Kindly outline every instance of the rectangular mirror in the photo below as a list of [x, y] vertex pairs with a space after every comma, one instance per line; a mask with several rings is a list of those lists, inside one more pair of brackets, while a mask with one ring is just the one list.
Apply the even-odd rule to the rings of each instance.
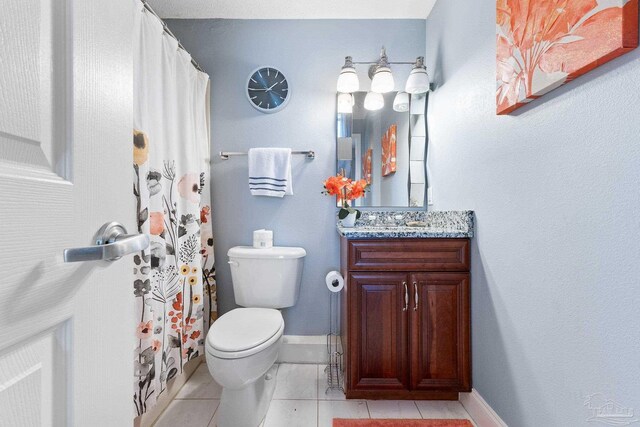
[[370, 183], [365, 197], [355, 200], [354, 207], [425, 207], [426, 199], [426, 154], [427, 134], [425, 113], [427, 94], [409, 95], [403, 92], [392, 92], [381, 95], [384, 101], [384, 107], [374, 111], [366, 109], [364, 105], [367, 92], [357, 92], [352, 95], [338, 93], [337, 133], [337, 173], [344, 171], [344, 175], [354, 180], [365, 179]]

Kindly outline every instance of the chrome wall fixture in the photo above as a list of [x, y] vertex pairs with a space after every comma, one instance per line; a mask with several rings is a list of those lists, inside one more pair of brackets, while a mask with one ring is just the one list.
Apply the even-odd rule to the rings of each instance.
[[338, 107], [341, 112], [349, 112], [353, 102], [352, 93], [360, 90], [360, 84], [355, 65], [361, 64], [370, 66], [368, 75], [371, 79], [370, 89], [365, 98], [364, 107], [369, 110], [378, 110], [384, 107], [384, 99], [382, 94], [392, 92], [395, 87], [395, 82], [390, 65], [414, 65], [405, 84], [404, 91], [398, 91], [393, 103], [394, 110], [401, 112], [408, 110], [408, 94], [421, 94], [430, 91], [430, 83], [423, 56], [418, 56], [414, 62], [395, 62], [389, 61], [384, 47], [382, 47], [379, 59], [375, 62], [355, 62], [351, 56], [345, 56], [345, 63], [340, 72], [337, 83], [337, 90], [339, 94]]
[[[223, 160], [229, 160], [229, 157], [234, 156], [246, 156], [249, 154], [246, 152], [239, 152], [221, 151], [218, 156]], [[315, 158], [315, 152], [312, 150], [307, 150], [303, 151], [291, 151], [291, 154], [301, 155], [305, 155], [307, 159], [314, 160]]]

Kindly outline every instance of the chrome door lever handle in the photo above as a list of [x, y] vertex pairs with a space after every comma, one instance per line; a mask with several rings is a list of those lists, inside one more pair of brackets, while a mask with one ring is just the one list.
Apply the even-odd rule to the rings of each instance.
[[145, 234], [127, 234], [125, 227], [116, 222], [110, 222], [103, 225], [98, 231], [95, 236], [95, 245], [91, 246], [77, 248], [65, 249], [63, 256], [65, 262], [93, 261], [98, 260], [114, 261], [126, 255], [141, 251], [149, 247], [149, 237]]

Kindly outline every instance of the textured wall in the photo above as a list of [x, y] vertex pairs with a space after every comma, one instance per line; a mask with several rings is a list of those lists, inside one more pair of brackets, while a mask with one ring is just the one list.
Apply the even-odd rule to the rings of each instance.
[[640, 192], [640, 104], [640, 49], [613, 61], [504, 118], [495, 116], [495, 0], [459, 0], [438, 2], [427, 21], [427, 65], [438, 86], [429, 101], [430, 160], [436, 209], [474, 209], [477, 217], [477, 232], [473, 247], [472, 296], [474, 386], [509, 426], [538, 427], [594, 425], [586, 421], [591, 412], [583, 405], [586, 396], [599, 393], [640, 412]]
[[[405, 61], [414, 59], [425, 51], [425, 21], [418, 20], [169, 20], [168, 25], [211, 77], [211, 96], [212, 154], [221, 151], [245, 151], [249, 148], [261, 146], [288, 146], [296, 150], [313, 149], [317, 155], [315, 161], [307, 161], [301, 156], [295, 156], [293, 164], [293, 185], [295, 196], [282, 199], [261, 198], [250, 196], [247, 183], [247, 159], [242, 157], [223, 161], [214, 156], [212, 167], [212, 193], [220, 308], [223, 313], [234, 307], [233, 292], [226, 254], [230, 247], [242, 244], [251, 244], [252, 230], [260, 228], [273, 229], [275, 245], [302, 246], [307, 250], [300, 299], [295, 307], [285, 310], [286, 334], [314, 335], [327, 333], [328, 325], [329, 295], [324, 283], [324, 276], [328, 271], [339, 267], [338, 235], [335, 229], [335, 207], [330, 199], [320, 194], [323, 180], [335, 171], [335, 88], [337, 76], [347, 54], [358, 60], [376, 60], [382, 45], [386, 46], [390, 60]], [[289, 79], [293, 96], [287, 107], [278, 113], [268, 115], [257, 112], [247, 101], [244, 90], [249, 73], [261, 64], [279, 67]], [[397, 82], [404, 84], [411, 67], [406, 66], [395, 69]], [[360, 81], [366, 91], [369, 82], [363, 73]]]

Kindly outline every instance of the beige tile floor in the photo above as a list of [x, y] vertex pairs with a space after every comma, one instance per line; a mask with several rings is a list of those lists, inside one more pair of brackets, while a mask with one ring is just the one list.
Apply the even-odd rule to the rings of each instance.
[[[398, 418], [409, 419], [432, 418], [446, 418], [471, 419], [461, 404], [455, 401], [387, 401], [345, 400], [344, 394], [338, 391], [331, 391], [325, 394], [326, 379], [323, 365], [289, 364], [282, 364], [278, 367], [276, 389], [262, 427], [331, 427], [333, 418]], [[216, 414], [222, 389], [212, 379], [205, 364], [201, 364], [155, 424], [154, 427], [216, 427]]]

